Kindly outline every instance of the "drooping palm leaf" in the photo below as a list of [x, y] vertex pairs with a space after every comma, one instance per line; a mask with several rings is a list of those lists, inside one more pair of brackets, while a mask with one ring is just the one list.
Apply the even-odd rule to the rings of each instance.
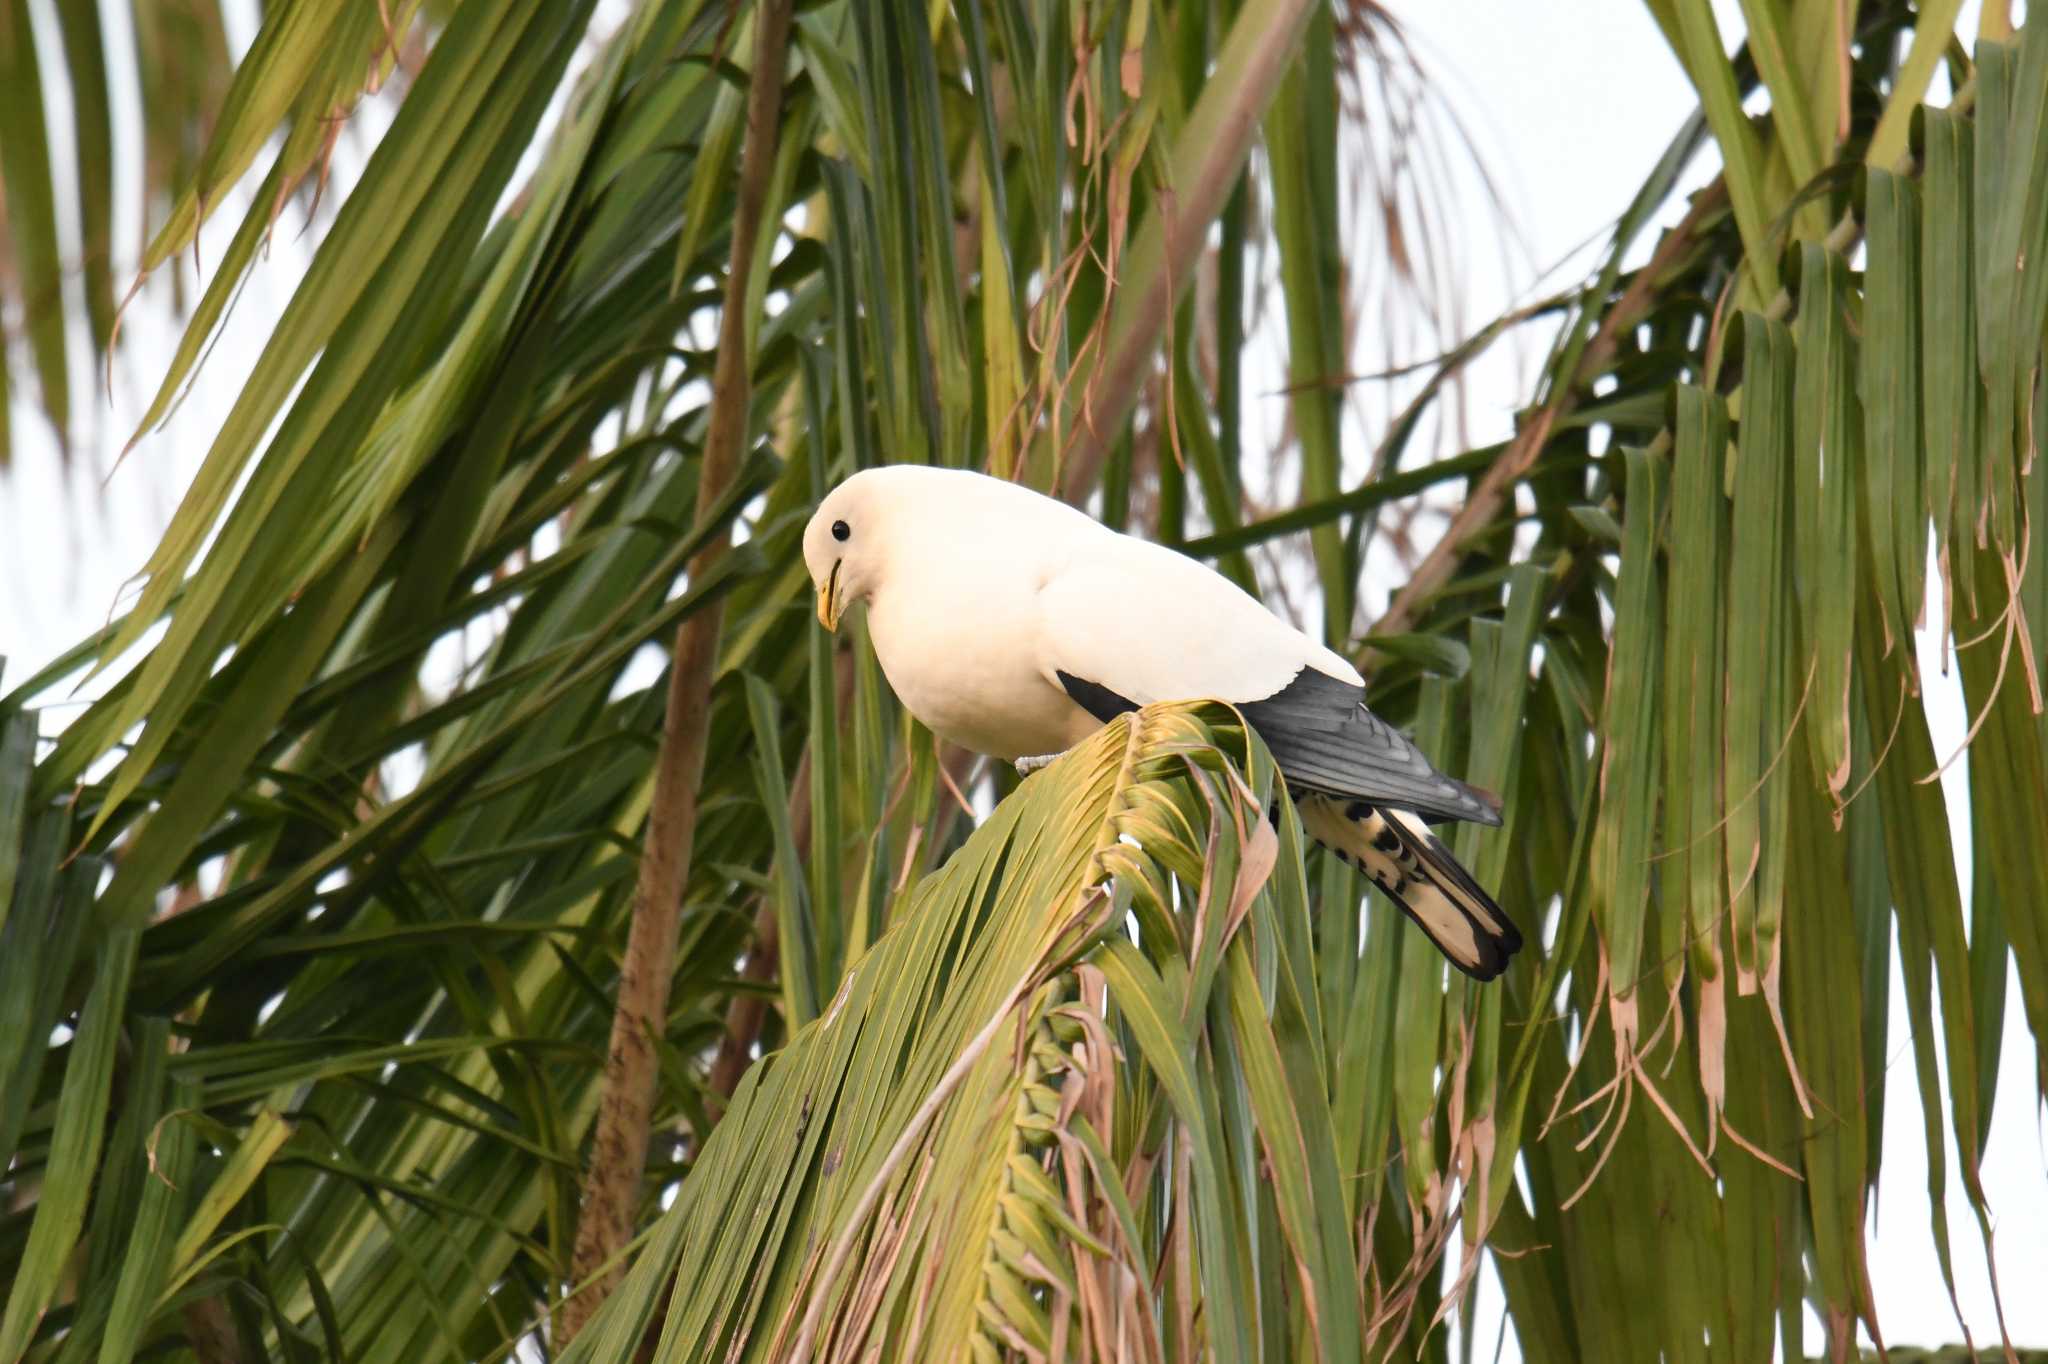
[[[176, 279], [174, 309], [195, 319], [144, 425], [162, 416], [219, 324], [292, 193], [325, 185], [328, 159], [359, 103], [391, 80], [419, 22], [420, 0], [366, 6], [333, 0], [275, 8], [240, 63], [229, 61], [228, 20], [217, 0], [147, 0], [110, 7], [68, 3], [49, 7], [58, 22], [38, 27], [26, 0], [15, 0], [0, 13], [0, 182], [7, 192], [0, 220], [0, 291], [29, 350], [42, 411], [64, 446], [94, 384], [92, 375], [74, 371], [70, 334], [81, 334], [95, 358], [117, 345], [120, 313], [149, 275], [196, 243], [198, 230], [266, 153], [265, 174], [223, 261], [206, 261], [213, 279], [200, 300], [186, 300]], [[115, 114], [133, 107], [142, 144], [129, 152], [138, 175], [140, 221], [117, 221]], [[4, 415], [0, 415], [0, 468], [10, 460]], [[29, 375], [0, 375], [0, 394]], [[80, 285], [78, 311], [67, 296], [67, 278]], [[132, 255], [131, 236], [147, 243], [139, 258]]]
[[[1313, 958], [1297, 826], [1290, 816], [1277, 836], [1266, 820], [1274, 769], [1226, 708], [1165, 707], [1120, 720], [1019, 791], [946, 864], [895, 907], [895, 927], [851, 972], [822, 1016], [749, 1077], [624, 1287], [571, 1357], [615, 1358], [656, 1322], [662, 1358], [855, 1357], [876, 1349], [905, 1358], [992, 1357], [1006, 1348], [1111, 1352], [1119, 1341], [1143, 1359], [1251, 1352], [1259, 1339], [1297, 1339], [1303, 1320], [1279, 1309], [1296, 1294], [1314, 1302], [1323, 1357], [1356, 1358], [1365, 1323], [1342, 1204], [1313, 1199], [1337, 1173], [1334, 1133], [1321, 1093], [1323, 1037], [1305, 973]], [[1183, 1276], [1155, 1301], [1154, 1272]]]

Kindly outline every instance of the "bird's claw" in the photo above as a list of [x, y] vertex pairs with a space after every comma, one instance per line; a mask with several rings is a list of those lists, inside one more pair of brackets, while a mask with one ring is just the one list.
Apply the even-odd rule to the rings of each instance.
[[1048, 766], [1063, 755], [1058, 753], [1020, 757], [1013, 762], [1020, 777], [1029, 776], [1034, 772]]

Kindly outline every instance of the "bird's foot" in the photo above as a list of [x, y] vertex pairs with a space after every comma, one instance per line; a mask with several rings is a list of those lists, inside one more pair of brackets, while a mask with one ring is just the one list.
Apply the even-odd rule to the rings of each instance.
[[1015, 760], [1014, 765], [1020, 776], [1029, 776], [1034, 772], [1048, 766], [1064, 755], [1064, 752], [1022, 757]]

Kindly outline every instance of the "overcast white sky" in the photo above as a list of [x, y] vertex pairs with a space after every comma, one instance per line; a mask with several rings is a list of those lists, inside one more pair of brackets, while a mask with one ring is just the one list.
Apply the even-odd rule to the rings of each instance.
[[[1613, 221], [1693, 106], [1687, 85], [1638, 0], [1396, 0], [1392, 5], [1468, 124], [1515, 217], [1530, 260], [1553, 266]], [[8, 659], [2, 691], [104, 621], [125, 577], [141, 566], [306, 262], [306, 249], [288, 220], [266, 269], [246, 288], [228, 332], [166, 431], [143, 442], [100, 492], [97, 486], [146, 401], [176, 336], [158, 309], [135, 307], [126, 322], [134, 344], [118, 375], [112, 407], [97, 406], [72, 477], [62, 474], [46, 428], [18, 399], [13, 412], [17, 465], [0, 486], [0, 655]], [[1937, 1344], [1958, 1337], [1929, 1238], [1924, 1153], [1903, 996], [1894, 990], [1881, 1192], [1873, 1214], [1873, 1283], [1888, 1344]], [[2007, 1319], [2016, 1344], [2048, 1347], [2048, 1177], [2033, 1096], [2033, 1044], [2021, 1021], [2013, 981], [1995, 1115], [1983, 1175], [1997, 1202], [1998, 1252]], [[1447, 224], [1465, 239], [1441, 243], [1465, 260], [1466, 319], [1479, 322], [1530, 296], [1529, 271], [1505, 272], [1488, 214]], [[1519, 359], [1510, 351], [1475, 372], [1468, 408], [1471, 444], [1504, 437], [1547, 333], [1540, 333]], [[1961, 1303], [1980, 1347], [1998, 1339], [1980, 1246], [1951, 1156], [1948, 1200]], [[1945, 755], [1961, 741], [1965, 718], [1953, 689], [1932, 711], [1936, 748]], [[1498, 1286], [1488, 1276], [1477, 1326], [1478, 1358], [1491, 1358], [1499, 1320]], [[1944, 778], [1955, 829], [1967, 833], [1964, 760]], [[239, 201], [218, 215], [201, 259], [214, 260], [241, 212]], [[1353, 440], [1377, 439], [1369, 399], [1361, 399], [1347, 423]], [[133, 110], [117, 110], [117, 156], [136, 145]], [[365, 144], [343, 141], [339, 179], [348, 183]], [[1368, 582], [1365, 604], [1377, 608], [1397, 582]], [[253, 10], [236, 10], [238, 49], [249, 41]], [[40, 27], [55, 24], [49, 0], [31, 0]], [[1738, 28], [1735, 5], [1717, 0], [1726, 34]], [[94, 372], [80, 341], [73, 374]], [[1712, 175], [1709, 163], [1695, 168], [1693, 184]], [[1958, 846], [1967, 893], [1968, 847]], [[1518, 1359], [1510, 1332], [1501, 1358]], [[383, 115], [372, 108], [364, 118], [374, 131]]]

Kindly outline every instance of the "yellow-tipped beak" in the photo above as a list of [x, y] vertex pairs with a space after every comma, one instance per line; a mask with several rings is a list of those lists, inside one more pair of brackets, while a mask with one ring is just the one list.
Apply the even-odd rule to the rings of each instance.
[[827, 631], [836, 631], [836, 624], [844, 605], [836, 600], [836, 582], [840, 566], [836, 562], [826, 584], [817, 590], [817, 620]]

